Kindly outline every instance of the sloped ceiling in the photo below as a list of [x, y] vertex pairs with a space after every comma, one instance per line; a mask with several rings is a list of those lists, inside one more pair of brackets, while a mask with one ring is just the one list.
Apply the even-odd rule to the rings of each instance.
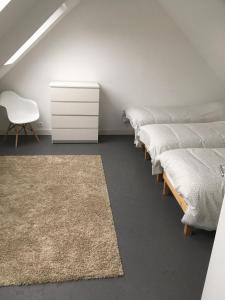
[[165, 8], [167, 12], [176, 22], [186, 35], [211, 68], [212, 68], [219, 78], [225, 82], [225, 1], [223, 0], [158, 0], [161, 5]]
[[[207, 63], [214, 71], [221, 80], [225, 81], [225, 0], [220, 0], [157, 0], [175, 21], [183, 31]], [[8, 6], [0, 13], [0, 66], [15, 52], [54, 11], [64, 0], [12, 0]]]
[[0, 44], [0, 78], [4, 76], [15, 64], [8, 66], [4, 66], [4, 64], [23, 44], [48, 18], [64, 1], [62, 0], [46, 0], [42, 1], [34, 0], [12, 0], [9, 4], [0, 14], [1, 25]]
[[35, 0], [19, 0], [21, 1], [16, 0], [12, 0], [0, 14], [0, 39], [11, 29], [18, 24], [23, 16], [27, 14], [27, 13], [35, 3], [37, 1]]
[[[0, 39], [0, 65], [3, 65], [8, 58], [34, 33], [42, 24], [57, 8], [64, 0], [47, 0], [43, 1], [23, 0], [14, 0], [3, 10], [2, 15], [0, 12], [0, 20], [3, 16], [2, 22], [6, 22], [3, 27], [6, 29], [2, 30], [2, 35]], [[12, 24], [10, 25], [10, 21], [9, 17], [14, 15], [17, 17], [13, 20], [11, 20]], [[23, 3], [22, 6], [18, 5], [19, 3]], [[32, 6], [30, 2], [34, 3]]]

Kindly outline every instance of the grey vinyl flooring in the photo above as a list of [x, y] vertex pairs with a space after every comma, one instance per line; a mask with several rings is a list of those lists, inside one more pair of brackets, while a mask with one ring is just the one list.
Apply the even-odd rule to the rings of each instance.
[[60, 144], [52, 145], [50, 136], [42, 136], [40, 145], [31, 137], [22, 137], [18, 150], [14, 148], [14, 137], [10, 136], [6, 143], [0, 138], [0, 155], [9, 155], [82, 154], [100, 154], [103, 162], [107, 183], [125, 275], [120, 278], [96, 280], [85, 280], [60, 283], [15, 287], [0, 287], [0, 300], [32, 300], [36, 299], [55, 300], [126, 300], [200, 300], [214, 237], [214, 233], [198, 230], [191, 238], [185, 238], [182, 233], [183, 228], [181, 222], [182, 213], [173, 197], [162, 198], [162, 184], [157, 184], [151, 173], [150, 162], [144, 161], [143, 152], [134, 147], [132, 136], [101, 136], [99, 144]]

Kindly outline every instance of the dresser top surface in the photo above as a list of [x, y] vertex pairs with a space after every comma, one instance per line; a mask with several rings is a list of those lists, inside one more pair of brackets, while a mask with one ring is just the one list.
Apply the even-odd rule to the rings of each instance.
[[56, 88], [86, 88], [99, 89], [100, 87], [100, 85], [96, 82], [82, 82], [64, 81], [53, 81], [51, 82], [50, 82], [49, 86], [53, 88], [53, 87]]

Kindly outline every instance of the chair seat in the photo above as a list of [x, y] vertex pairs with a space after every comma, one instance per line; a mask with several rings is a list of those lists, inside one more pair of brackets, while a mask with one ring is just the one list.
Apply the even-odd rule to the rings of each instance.
[[39, 119], [39, 115], [38, 111], [33, 111], [32, 114], [25, 111], [17, 111], [16, 114], [10, 113], [8, 113], [8, 117], [10, 122], [14, 124], [22, 124], [31, 123], [37, 121]]

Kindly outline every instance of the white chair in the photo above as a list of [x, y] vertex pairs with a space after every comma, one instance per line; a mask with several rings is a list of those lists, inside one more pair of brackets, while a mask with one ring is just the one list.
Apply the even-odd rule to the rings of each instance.
[[6, 138], [10, 130], [15, 129], [16, 135], [15, 146], [17, 148], [19, 135], [22, 130], [24, 130], [24, 132], [27, 136], [29, 129], [33, 134], [39, 143], [39, 139], [34, 130], [31, 123], [39, 119], [39, 112], [37, 104], [33, 101], [28, 99], [23, 98], [12, 91], [5, 91], [0, 94], [0, 106], [2, 106], [6, 109], [8, 117], [10, 123], [6, 133]]

